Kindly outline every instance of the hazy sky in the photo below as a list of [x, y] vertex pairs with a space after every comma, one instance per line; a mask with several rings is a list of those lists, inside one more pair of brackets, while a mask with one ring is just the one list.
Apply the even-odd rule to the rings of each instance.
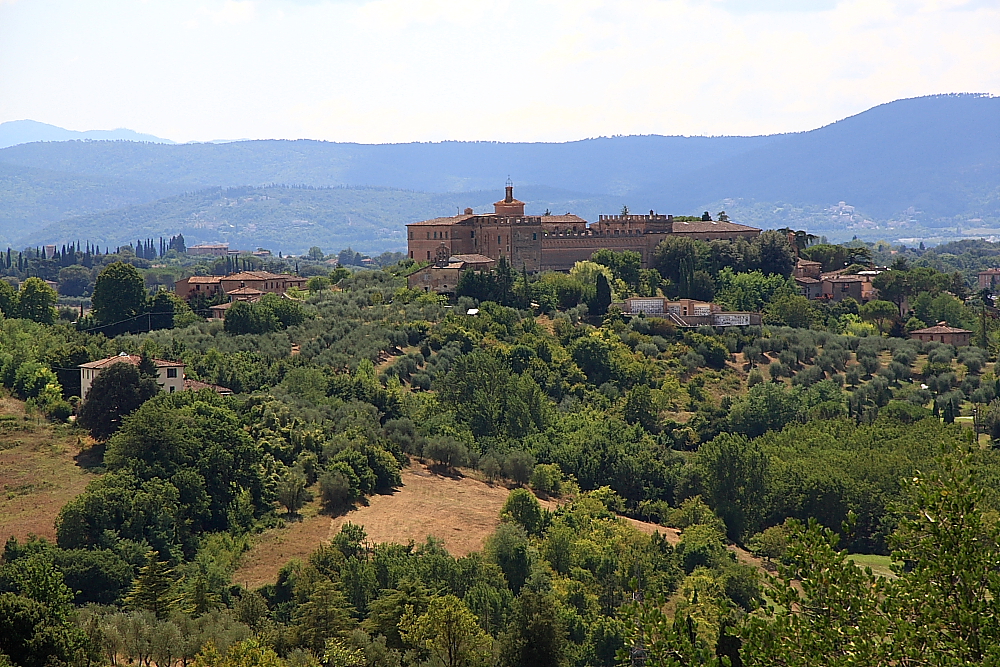
[[1000, 92], [1000, 0], [530, 0], [0, 0], [0, 122], [28, 118], [78, 130], [124, 127], [180, 141], [244, 138], [305, 138], [367, 142], [446, 140], [555, 141], [620, 134], [754, 134], [811, 129], [893, 99], [945, 92]]

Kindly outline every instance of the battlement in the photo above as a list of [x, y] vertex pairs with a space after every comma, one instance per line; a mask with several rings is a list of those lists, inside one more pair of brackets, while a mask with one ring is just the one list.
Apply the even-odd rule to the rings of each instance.
[[543, 232], [543, 237], [585, 237], [595, 235], [595, 232], [587, 228], [575, 231], [569, 227], [565, 229], [548, 229]]
[[478, 215], [472, 220], [478, 224], [496, 225], [542, 225], [541, 216], [507, 216], [494, 214]]
[[635, 215], [631, 214], [623, 215], [599, 215], [599, 222], [606, 223], [643, 223], [654, 222], [673, 223], [673, 215], [656, 214], [651, 212], [649, 215]]

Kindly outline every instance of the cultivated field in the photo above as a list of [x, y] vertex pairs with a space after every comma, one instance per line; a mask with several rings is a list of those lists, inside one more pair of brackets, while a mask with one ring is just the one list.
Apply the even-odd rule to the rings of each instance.
[[85, 468], [89, 463], [86, 450], [80, 455], [81, 448], [90, 440], [70, 433], [69, 427], [54, 425], [26, 415], [23, 402], [7, 397], [0, 397], [0, 542], [12, 536], [23, 539], [31, 534], [55, 540], [55, 519], [63, 505], [81, 492], [94, 475]]

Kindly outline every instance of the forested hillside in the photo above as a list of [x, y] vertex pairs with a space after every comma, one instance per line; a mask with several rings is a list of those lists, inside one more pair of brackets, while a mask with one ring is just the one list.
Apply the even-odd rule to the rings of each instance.
[[[264, 247], [298, 255], [315, 245], [331, 250], [354, 246], [372, 254], [406, 250], [405, 223], [454, 214], [468, 207], [490, 211], [498, 196], [496, 191], [436, 194], [386, 188], [344, 187], [327, 188], [273, 187], [212, 188], [104, 212], [69, 218], [40, 229], [26, 230], [20, 240], [30, 245], [61, 242], [67, 239], [88, 239], [97, 244], [117, 246], [132, 242], [135, 238], [168, 237], [181, 232], [191, 245], [201, 242], [228, 242], [232, 248], [249, 249]], [[571, 211], [596, 218], [600, 211], [615, 210], [617, 198], [589, 196], [541, 187], [518, 190], [531, 213], [538, 215], [549, 209], [560, 212]]]
[[710, 165], [773, 141], [773, 137], [687, 137], [633, 136], [591, 139], [565, 143], [450, 142], [372, 145], [315, 141], [248, 141], [219, 144], [160, 145], [130, 142], [85, 142], [37, 143], [16, 146], [0, 151], [0, 162], [103, 177], [139, 179], [196, 189], [201, 187], [279, 184], [317, 186], [382, 186], [433, 192], [454, 192], [496, 189], [510, 176], [520, 185], [542, 185], [574, 191], [622, 195], [641, 187], [670, 181], [696, 168]]
[[[75, 440], [91, 477], [79, 495], [63, 493], [49, 539], [7, 539], [0, 564], [0, 664], [267, 666], [423, 667], [428, 665], [610, 667], [644, 656], [649, 665], [928, 665], [944, 654], [956, 664], [990, 664], [1000, 637], [1000, 587], [997, 580], [1000, 459], [1000, 324], [962, 278], [903, 257], [874, 279], [885, 300], [820, 302], [800, 296], [790, 276], [796, 255], [785, 234], [769, 231], [751, 243], [669, 239], [656, 249], [653, 269], [640, 269], [639, 254], [600, 251], [568, 273], [519, 274], [503, 261], [489, 272], [463, 274], [454, 299], [409, 289], [404, 278], [422, 265], [406, 259], [378, 270], [328, 269], [321, 252], [299, 260], [308, 288], [231, 305], [223, 321], [203, 321], [207, 298], [186, 303], [157, 288], [167, 271], [211, 273], [222, 259], [191, 260], [169, 250], [154, 267], [128, 247], [112, 255], [69, 246], [56, 260], [24, 255], [3, 259], [0, 289], [0, 450], [20, 452], [49, 427], [67, 445]], [[444, 479], [471, 478], [509, 491], [482, 548], [456, 558], [445, 539], [371, 538], [350, 510], [400, 488], [414, 459]], [[632, 295], [713, 298], [725, 307], [761, 310], [762, 326], [678, 328], [668, 319], [623, 314], [612, 302]], [[310, 555], [274, 564], [275, 579], [251, 586], [233, 576], [261, 544], [277, 542], [308, 506], [339, 520], [339, 530], [311, 545]], [[91, 294], [92, 313], [54, 309], [56, 293], [35, 275], [49, 270]], [[941, 321], [971, 330], [975, 346], [909, 340], [907, 332]], [[799, 250], [823, 262], [867, 265], [869, 249], [818, 244]], [[159, 389], [156, 360], [179, 361], [196, 388], [171, 393]], [[81, 402], [79, 364], [131, 353], [103, 369]], [[43, 507], [43, 490], [5, 485]], [[663, 527], [650, 535], [624, 517]], [[271, 259], [270, 270], [291, 270], [282, 258]]]
[[[0, 163], [0, 243], [5, 248], [10, 246], [20, 248], [27, 242], [27, 237], [53, 221], [144, 203], [181, 192], [177, 187], [128, 180], [49, 171]], [[71, 234], [62, 234], [57, 241], [61, 243], [76, 237]]]

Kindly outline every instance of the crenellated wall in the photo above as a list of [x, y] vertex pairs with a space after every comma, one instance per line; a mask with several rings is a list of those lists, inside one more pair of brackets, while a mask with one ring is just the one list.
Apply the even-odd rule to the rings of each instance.
[[577, 261], [589, 260], [594, 252], [605, 248], [616, 252], [631, 251], [640, 253], [643, 268], [650, 268], [655, 248], [668, 235], [649, 233], [632, 235], [608, 235], [588, 234], [566, 235], [547, 235], [542, 238], [541, 249], [541, 271], [569, 271]]

